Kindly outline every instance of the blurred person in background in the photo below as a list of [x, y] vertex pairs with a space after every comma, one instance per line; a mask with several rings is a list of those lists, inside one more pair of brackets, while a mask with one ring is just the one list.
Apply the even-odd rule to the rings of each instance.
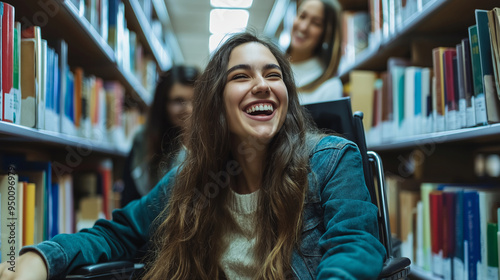
[[342, 97], [343, 88], [341, 80], [336, 76], [341, 56], [341, 41], [342, 37], [341, 18], [341, 5], [335, 0], [303, 0], [299, 5], [296, 17], [293, 22], [290, 44], [286, 52], [289, 56], [296, 83], [299, 92], [300, 104], [307, 104], [328, 101]]
[[157, 182], [173, 167], [179, 164], [184, 159], [185, 153], [183, 146], [183, 140], [180, 136], [187, 125], [187, 121], [192, 112], [192, 101], [194, 97], [194, 83], [200, 72], [196, 67], [180, 65], [175, 66], [160, 75], [155, 91], [154, 98], [148, 113], [145, 125], [135, 134], [131, 150], [126, 160], [123, 179], [124, 187], [121, 198], [121, 206], [123, 207], [131, 201], [146, 195]]

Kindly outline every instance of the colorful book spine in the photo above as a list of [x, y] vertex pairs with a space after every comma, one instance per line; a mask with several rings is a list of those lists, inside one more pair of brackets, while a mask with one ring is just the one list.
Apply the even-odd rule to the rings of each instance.
[[456, 98], [455, 76], [454, 75], [453, 59], [456, 58], [456, 50], [452, 48], [449, 48], [443, 51], [443, 80], [445, 101], [446, 123], [446, 130], [453, 130], [459, 128], [458, 115], [458, 101]]
[[443, 222], [443, 210], [442, 195], [442, 191], [433, 191], [429, 193], [430, 213], [431, 235], [432, 266], [432, 272], [437, 275], [442, 277], [443, 275]]
[[483, 125], [487, 124], [486, 102], [482, 78], [481, 63], [478, 40], [477, 26], [474, 25], [468, 28], [471, 56], [471, 60], [473, 83], [473, 87], [475, 108], [476, 124], [479, 125]]
[[466, 106], [466, 127], [472, 127], [477, 124], [476, 117], [475, 100], [473, 86], [473, 81], [471, 59], [471, 53], [469, 39], [465, 38], [461, 40], [462, 52], [462, 63], [461, 67], [463, 70], [463, 80], [464, 84], [463, 88], [465, 92]]
[[2, 32], [2, 78], [2, 93], [3, 91], [2, 100], [3, 109], [2, 116], [2, 120], [8, 122], [14, 122], [14, 111], [15, 113], [14, 95], [12, 92], [13, 85], [14, 61], [14, 22], [15, 10], [13, 6], [3, 2]]
[[490, 32], [488, 24], [488, 19], [487, 10], [476, 9], [475, 11], [479, 52], [481, 71], [481, 77], [483, 85], [483, 91], [485, 100], [487, 119], [488, 123], [495, 123], [500, 122], [500, 101], [497, 94], [496, 89], [493, 67], [491, 45]]

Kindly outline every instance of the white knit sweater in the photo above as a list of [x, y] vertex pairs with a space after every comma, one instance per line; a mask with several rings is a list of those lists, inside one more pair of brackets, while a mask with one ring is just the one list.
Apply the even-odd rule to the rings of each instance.
[[[299, 92], [299, 100], [302, 105], [334, 100], [342, 97], [343, 93], [343, 86], [341, 81], [338, 77], [333, 77], [320, 85], [316, 90], [309, 92]], [[322, 73], [322, 67], [320, 61], [316, 56], [303, 62], [297, 63], [292, 63], [291, 65], [294, 75], [296, 86], [299, 87], [303, 86], [317, 79]]]
[[220, 262], [220, 266], [228, 280], [239, 279], [237, 280], [253, 279], [257, 269], [254, 252], [256, 244], [256, 234], [255, 230], [256, 226], [256, 214], [259, 192], [259, 190], [250, 194], [238, 194], [231, 190], [227, 207], [236, 224], [238, 229], [230, 232], [226, 232], [223, 236], [223, 240], [227, 245], [226, 250], [222, 255]]

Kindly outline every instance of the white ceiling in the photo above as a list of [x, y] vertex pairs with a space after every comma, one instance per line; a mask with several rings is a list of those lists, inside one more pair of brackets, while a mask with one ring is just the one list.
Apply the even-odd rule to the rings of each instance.
[[[202, 69], [205, 67], [209, 57], [209, 49], [208, 45], [210, 33], [209, 30], [209, 14], [211, 9], [210, 0], [165, 0], [173, 31], [176, 37], [181, 52], [184, 59], [184, 63], [190, 65], [196, 65]], [[256, 31], [262, 33], [266, 24], [269, 15], [273, 7], [275, 0], [253, 0], [253, 4], [249, 10], [249, 19], [247, 28], [251, 28]]]

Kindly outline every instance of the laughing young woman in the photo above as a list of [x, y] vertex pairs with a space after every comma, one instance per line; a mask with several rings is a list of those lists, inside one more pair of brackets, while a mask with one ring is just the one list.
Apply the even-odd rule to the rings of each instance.
[[29, 280], [61, 277], [76, 267], [85, 264], [131, 258], [136, 249], [152, 239], [154, 251], [143, 279], [339, 279], [375, 279], [382, 268], [384, 248], [377, 238], [377, 209], [370, 201], [364, 182], [360, 155], [356, 146], [343, 138], [318, 134], [300, 107], [289, 63], [277, 47], [250, 34], [244, 33], [232, 37], [214, 54], [202, 76], [197, 81], [191, 127], [189, 131], [186, 159], [180, 167], [169, 172], [149, 194], [114, 212], [112, 221], [99, 220], [94, 227], [72, 235], [60, 235], [34, 246], [23, 248], [17, 264], [17, 273], [10, 273], [5, 262], [0, 268], [0, 279], [18, 279]]

